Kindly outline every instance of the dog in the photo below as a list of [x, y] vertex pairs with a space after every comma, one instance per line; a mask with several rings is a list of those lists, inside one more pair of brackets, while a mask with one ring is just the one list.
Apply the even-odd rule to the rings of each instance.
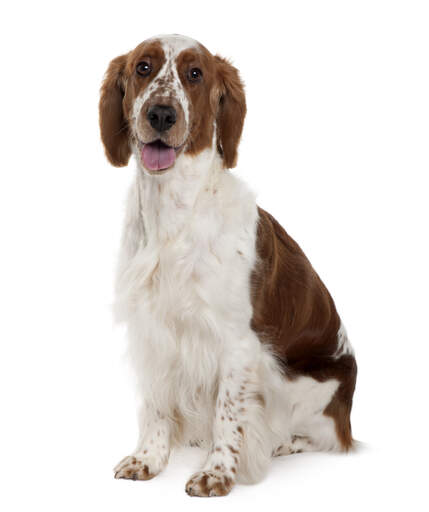
[[165, 469], [172, 446], [195, 444], [208, 450], [205, 465], [189, 479], [184, 490], [191, 496], [226, 496], [237, 482], [256, 482], [262, 478], [272, 457], [310, 451], [349, 451], [353, 445], [350, 417], [357, 370], [354, 353], [330, 294], [298, 245], [272, 216], [257, 205], [253, 192], [229, 170], [235, 166], [246, 110], [244, 87], [237, 69], [193, 39], [178, 35], [164, 35], [147, 39], [130, 52], [111, 61], [102, 85], [99, 107], [101, 136], [107, 158], [115, 166], [126, 166], [133, 153], [138, 167], [129, 195], [117, 274], [115, 311], [117, 318], [127, 324], [130, 358], [137, 377], [139, 396], [139, 438], [135, 452], [121, 461], [115, 468], [115, 478], [149, 480]]

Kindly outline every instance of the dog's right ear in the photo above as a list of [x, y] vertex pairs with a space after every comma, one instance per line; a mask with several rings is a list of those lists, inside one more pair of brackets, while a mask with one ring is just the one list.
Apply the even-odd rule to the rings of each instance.
[[217, 56], [214, 57], [216, 63], [217, 73], [220, 84], [220, 91], [219, 104], [216, 121], [217, 127], [217, 142], [218, 150], [223, 159], [224, 167], [228, 169], [235, 167], [237, 161], [238, 147], [243, 127], [246, 111], [246, 104], [244, 88], [237, 69], [230, 64], [227, 60]]
[[101, 89], [101, 95], [99, 105], [99, 118], [101, 138], [105, 148], [105, 152], [108, 159], [113, 165], [119, 167], [127, 165], [131, 154], [129, 143], [129, 134], [128, 125], [123, 113], [124, 81], [124, 71], [127, 58], [127, 55], [122, 55], [111, 61], [108, 68]]

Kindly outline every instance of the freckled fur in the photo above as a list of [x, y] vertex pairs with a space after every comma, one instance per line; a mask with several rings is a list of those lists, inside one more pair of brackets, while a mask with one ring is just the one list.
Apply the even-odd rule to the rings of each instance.
[[[243, 85], [236, 69], [223, 59], [215, 57], [195, 41], [179, 36], [156, 36], [111, 63], [101, 90], [100, 125], [107, 156], [114, 165], [125, 165], [132, 152], [137, 160], [137, 174], [129, 193], [117, 275], [115, 311], [117, 319], [127, 324], [130, 360], [136, 373], [140, 399], [139, 438], [134, 454], [122, 460], [115, 469], [115, 477], [145, 480], [156, 476], [166, 466], [172, 445], [195, 444], [207, 447], [207, 459], [202, 469], [189, 479], [185, 489], [191, 496], [222, 496], [229, 493], [236, 481], [253, 482], [262, 479], [272, 456], [312, 450], [342, 450], [351, 444], [350, 413], [355, 375], [353, 352], [329, 294], [295, 243], [267, 213], [257, 208], [253, 192], [227, 169], [234, 167], [246, 109]], [[143, 113], [150, 98], [168, 98], [181, 106], [184, 122], [177, 127], [174, 138], [186, 140], [186, 148], [179, 154], [172, 170], [152, 175], [143, 168], [136, 139]], [[154, 71], [151, 78], [143, 82], [132, 74], [136, 64], [144, 53], [152, 59]], [[185, 70], [197, 61], [204, 69], [204, 85], [191, 85], [184, 80]], [[312, 322], [326, 329], [319, 332], [311, 328]]]

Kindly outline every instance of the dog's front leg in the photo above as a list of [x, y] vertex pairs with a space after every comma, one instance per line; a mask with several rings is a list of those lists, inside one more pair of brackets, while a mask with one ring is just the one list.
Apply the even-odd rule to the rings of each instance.
[[142, 409], [139, 416], [139, 421], [140, 435], [137, 447], [133, 454], [124, 458], [114, 469], [115, 474], [115, 478], [121, 478], [137, 480], [148, 480], [152, 478], [162, 471], [167, 464], [170, 450], [170, 425], [168, 419], [158, 410], [146, 403]]
[[212, 447], [205, 464], [202, 470], [192, 476], [186, 485], [186, 492], [193, 496], [223, 496], [229, 493], [235, 482], [240, 458], [240, 452], [243, 446], [245, 433], [245, 426], [247, 415], [246, 410], [248, 405], [255, 400], [256, 370], [256, 363], [249, 360], [245, 354], [235, 351], [224, 363], [220, 373], [218, 394], [216, 402]]

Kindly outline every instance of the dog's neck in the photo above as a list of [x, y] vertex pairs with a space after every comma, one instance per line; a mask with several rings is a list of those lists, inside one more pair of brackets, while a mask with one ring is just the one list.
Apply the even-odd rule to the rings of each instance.
[[142, 169], [137, 155], [138, 166], [136, 183], [137, 191], [136, 198], [138, 202], [139, 221], [142, 225], [142, 233], [145, 240], [145, 245], [165, 243], [177, 237], [196, 215], [203, 216], [208, 212], [207, 206], [208, 202], [215, 202], [218, 184], [221, 176], [224, 172], [220, 157], [214, 148], [209, 148], [194, 156], [180, 155], [171, 171], [158, 175], [150, 175]]

